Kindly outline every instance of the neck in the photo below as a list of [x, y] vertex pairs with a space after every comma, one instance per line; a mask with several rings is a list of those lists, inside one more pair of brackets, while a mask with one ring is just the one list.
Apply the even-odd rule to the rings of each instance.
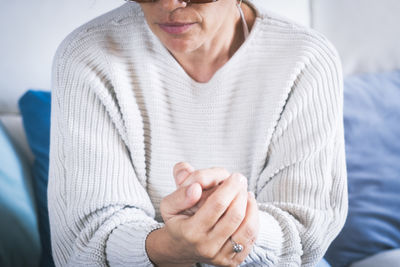
[[[191, 76], [195, 81], [204, 83], [209, 81], [218, 69], [222, 67], [232, 56], [239, 48], [245, 39], [243, 32], [243, 28], [240, 16], [237, 7], [235, 6], [235, 12], [233, 12], [232, 20], [226, 21], [217, 32], [217, 36], [204, 44], [195, 51], [190, 53], [175, 53], [174, 56], [189, 76]], [[255, 19], [255, 15], [252, 9], [243, 3], [241, 5], [247, 23], [250, 31]]]

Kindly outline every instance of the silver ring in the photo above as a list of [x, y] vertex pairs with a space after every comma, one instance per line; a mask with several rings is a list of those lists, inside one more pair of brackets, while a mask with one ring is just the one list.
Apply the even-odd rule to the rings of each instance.
[[241, 253], [239, 252], [243, 251], [243, 246], [240, 244], [233, 241], [231, 237], [230, 240], [233, 246], [233, 252], [237, 253]]

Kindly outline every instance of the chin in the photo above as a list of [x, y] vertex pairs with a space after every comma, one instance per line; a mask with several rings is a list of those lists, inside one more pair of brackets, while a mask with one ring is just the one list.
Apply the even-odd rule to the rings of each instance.
[[200, 47], [201, 41], [200, 35], [199, 31], [192, 29], [188, 32], [183, 34], [179, 34], [175, 36], [164, 32], [156, 27], [153, 31], [163, 44], [170, 52], [175, 53], [188, 53], [193, 51]]
[[169, 39], [163, 41], [163, 43], [167, 48], [167, 49], [173, 53], [189, 53], [195, 50], [199, 47], [198, 42], [197, 42], [193, 40], [175, 39], [167, 38]]

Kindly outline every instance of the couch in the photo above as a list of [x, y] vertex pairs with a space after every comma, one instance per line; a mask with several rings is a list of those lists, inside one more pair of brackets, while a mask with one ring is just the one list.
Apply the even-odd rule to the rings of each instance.
[[[344, 229], [330, 247], [321, 266], [400, 266], [400, 218], [392, 214], [400, 214], [400, 205], [398, 194], [400, 179], [400, 147], [395, 143], [387, 144], [387, 140], [395, 142], [400, 136], [399, 127], [393, 126], [400, 122], [400, 110], [396, 104], [400, 99], [400, 71], [400, 22], [399, 15], [400, 5], [399, 0], [251, 0], [262, 1], [265, 7], [300, 24], [313, 28], [323, 33], [336, 47], [342, 60], [345, 82], [345, 110], [346, 140], [349, 176], [349, 216]], [[40, 1], [0, 1], [1, 69], [0, 91], [0, 226], [3, 230], [0, 237], [0, 266], [52, 266], [51, 259], [44, 260], [44, 252], [50, 248], [43, 244], [44, 236], [40, 220], [44, 211], [37, 200], [39, 192], [43, 195], [46, 191], [38, 191], [34, 167], [40, 157], [32, 142], [39, 134], [37, 121], [48, 113], [31, 115], [49, 105], [51, 63], [57, 47], [68, 33], [85, 22], [124, 3], [122, 0], [60, 1]], [[15, 232], [5, 230], [9, 226], [17, 226]], [[358, 231], [365, 223], [367, 231]], [[371, 168], [377, 161], [379, 166]], [[45, 190], [45, 179], [41, 188]], [[24, 241], [14, 243], [16, 239]], [[2, 140], [1, 132], [5, 133]], [[35, 131], [36, 137], [31, 134]]]

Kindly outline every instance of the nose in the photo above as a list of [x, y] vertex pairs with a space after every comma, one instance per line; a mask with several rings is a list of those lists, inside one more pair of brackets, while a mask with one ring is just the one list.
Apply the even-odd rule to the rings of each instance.
[[172, 11], [178, 8], [182, 7], [186, 7], [187, 5], [187, 3], [182, 0], [159, 0], [160, 3], [163, 9], [167, 11]]

